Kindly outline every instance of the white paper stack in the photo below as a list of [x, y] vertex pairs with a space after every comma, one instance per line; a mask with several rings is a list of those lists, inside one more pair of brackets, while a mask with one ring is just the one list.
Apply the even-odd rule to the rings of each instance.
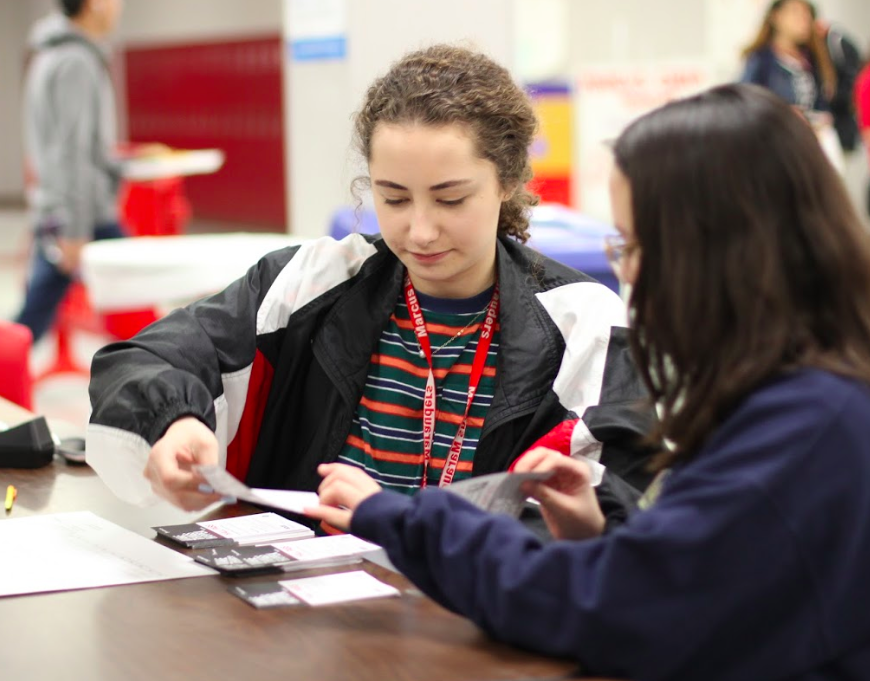
[[335, 535], [278, 543], [273, 543], [273, 547], [290, 558], [301, 563], [321, 562], [321, 561], [359, 555], [380, 550], [378, 545], [368, 542], [351, 535]]
[[210, 521], [198, 521], [198, 525], [219, 536], [231, 539], [239, 545], [266, 544], [309, 538], [314, 536], [314, 532], [309, 528], [299, 523], [287, 519], [273, 513], [261, 513], [257, 514]]
[[307, 578], [280, 581], [281, 586], [296, 598], [312, 606], [328, 605], [345, 602], [395, 596], [401, 595], [399, 590], [380, 581], [364, 571], [355, 571]]

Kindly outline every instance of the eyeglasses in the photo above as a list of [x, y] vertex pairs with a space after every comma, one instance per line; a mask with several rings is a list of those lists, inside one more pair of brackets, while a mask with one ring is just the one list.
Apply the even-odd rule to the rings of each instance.
[[614, 268], [620, 268], [626, 259], [639, 249], [639, 244], [635, 241], [628, 241], [621, 235], [608, 235], [604, 237], [605, 245], [605, 253]]

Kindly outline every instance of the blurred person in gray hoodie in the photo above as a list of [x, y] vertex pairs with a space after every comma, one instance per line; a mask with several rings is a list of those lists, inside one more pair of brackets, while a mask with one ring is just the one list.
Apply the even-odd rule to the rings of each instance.
[[24, 98], [25, 144], [28, 167], [35, 180], [29, 195], [34, 214], [34, 245], [24, 304], [15, 320], [31, 328], [35, 340], [39, 339], [52, 324], [57, 308], [78, 271], [82, 247], [91, 240], [124, 236], [125, 232], [118, 221], [116, 204], [122, 161], [114, 155], [116, 136], [115, 101], [106, 52], [100, 43], [114, 30], [121, 11], [122, 0], [58, 0], [61, 12], [50, 15], [35, 23], [29, 39], [34, 53], [27, 70]]

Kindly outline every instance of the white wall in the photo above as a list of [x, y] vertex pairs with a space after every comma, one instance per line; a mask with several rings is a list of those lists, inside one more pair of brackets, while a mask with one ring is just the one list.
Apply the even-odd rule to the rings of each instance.
[[23, 19], [26, 24], [26, 28], [29, 29], [30, 25], [41, 17], [54, 10], [57, 6], [56, 0], [27, 0], [21, 3], [20, 0], [5, 0], [8, 2], [22, 5]]
[[859, 47], [866, 56], [870, 50], [870, 3], [866, 0], [817, 0], [816, 4], [819, 10], [820, 16], [841, 28], [857, 41]]
[[699, 0], [669, 0], [665, 2], [642, 0], [620, 0], [616, 2], [600, 2], [592, 1], [570, 2], [569, 27], [572, 49], [571, 57], [573, 65], [582, 64], [619, 61], [623, 62], [647, 60], [652, 56], [657, 59], [678, 59], [700, 55], [704, 53], [704, 3]]
[[[192, 41], [201, 38], [238, 35], [242, 36], [267, 32], [280, 32], [282, 17], [282, 0], [123, 0], [123, 10], [117, 32], [113, 39], [116, 43]], [[55, 0], [0, 0], [0, 6], [11, 5], [21, 6], [22, 18], [28, 25], [57, 7]]]
[[0, 1], [0, 91], [0, 163], [0, 200], [20, 200], [23, 194], [23, 181], [21, 131], [21, 92], [20, 83], [26, 48], [26, 4], [13, 0]]
[[[592, 0], [561, 0], [569, 5], [568, 31], [571, 36], [571, 65], [607, 62], [624, 62], [694, 58], [707, 60], [716, 71], [732, 74], [739, 68], [739, 51], [755, 34], [771, 0], [661, 0], [657, 2], [646, 0], [621, 0], [609, 3]], [[821, 17], [844, 28], [858, 43], [865, 52], [870, 48], [870, 2], [866, 0], [814, 0]], [[532, 4], [537, 0], [523, 0]]]
[[118, 32], [118, 40], [126, 43], [195, 41], [199, 38], [212, 38], [224, 36], [240, 36], [280, 32], [282, 24], [282, 0], [125, 0], [124, 10]]

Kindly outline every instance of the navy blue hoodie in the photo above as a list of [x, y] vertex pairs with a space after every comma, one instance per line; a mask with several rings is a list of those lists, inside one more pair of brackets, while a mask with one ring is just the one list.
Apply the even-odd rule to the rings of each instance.
[[870, 387], [819, 370], [804, 370], [777, 378], [753, 393], [725, 420], [691, 462], [672, 471], [655, 506], [634, 514], [627, 524], [602, 537], [586, 541], [558, 541], [544, 544], [513, 518], [483, 513], [446, 490], [427, 489], [412, 498], [385, 492], [370, 497], [356, 509], [352, 533], [382, 544], [397, 567], [434, 600], [471, 619], [495, 637], [538, 652], [576, 658], [586, 672], [641, 680], [870, 680]]

